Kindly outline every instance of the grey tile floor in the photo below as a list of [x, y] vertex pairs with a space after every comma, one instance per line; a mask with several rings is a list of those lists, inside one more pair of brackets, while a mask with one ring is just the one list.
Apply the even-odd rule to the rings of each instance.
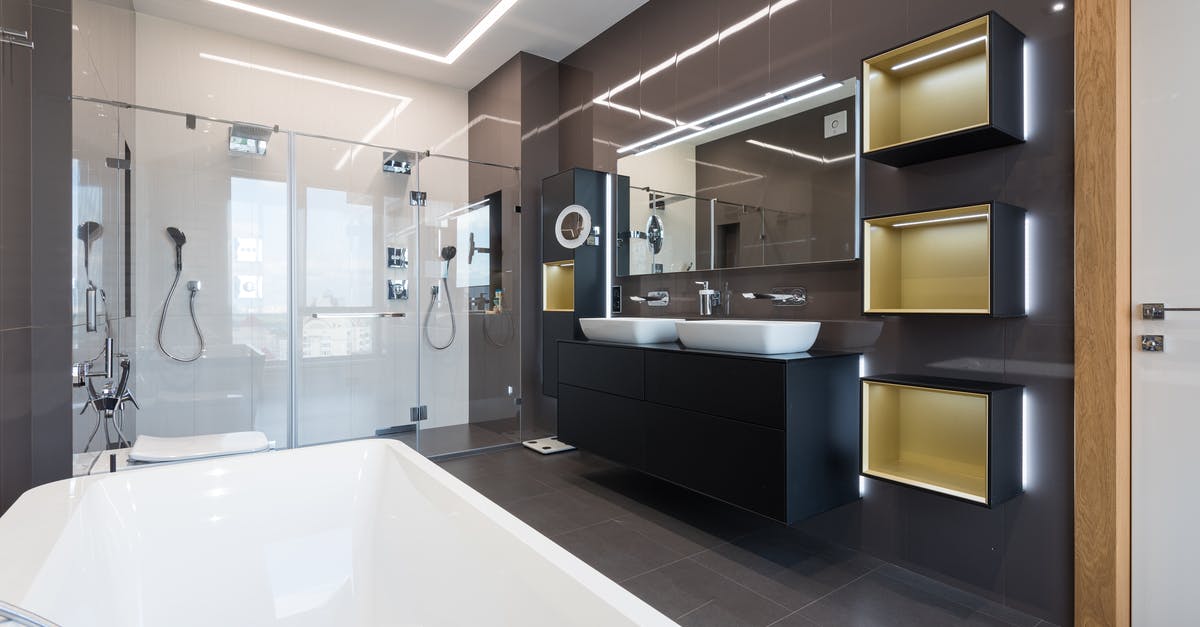
[[581, 451], [543, 456], [523, 448], [513, 448], [440, 462], [441, 466], [682, 625], [811, 627], [848, 625], [901, 627], [976, 626], [1048, 627], [1048, 623], [853, 550], [832, 545], [769, 520], [616, 465]]

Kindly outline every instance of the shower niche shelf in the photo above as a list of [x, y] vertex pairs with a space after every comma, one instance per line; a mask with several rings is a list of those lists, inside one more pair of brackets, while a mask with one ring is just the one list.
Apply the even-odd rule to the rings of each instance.
[[862, 472], [864, 476], [900, 484], [990, 507], [1014, 497], [1021, 492], [1022, 386], [1017, 385], [906, 375], [889, 375], [862, 378]]
[[869, 218], [864, 220], [863, 235], [863, 313], [868, 314], [926, 314], [1016, 317], [1025, 316], [1025, 210], [998, 201], [973, 205]]
[[1024, 35], [993, 11], [979, 17], [863, 60], [862, 137], [862, 157], [898, 167], [1024, 142], [1023, 50]]

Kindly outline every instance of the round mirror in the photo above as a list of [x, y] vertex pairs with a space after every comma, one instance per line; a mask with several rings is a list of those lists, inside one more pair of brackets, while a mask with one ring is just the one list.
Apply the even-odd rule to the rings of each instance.
[[560, 213], [556, 219], [555, 232], [558, 243], [567, 249], [573, 249], [583, 245], [590, 234], [592, 228], [590, 215], [585, 207], [577, 204], [566, 206]]

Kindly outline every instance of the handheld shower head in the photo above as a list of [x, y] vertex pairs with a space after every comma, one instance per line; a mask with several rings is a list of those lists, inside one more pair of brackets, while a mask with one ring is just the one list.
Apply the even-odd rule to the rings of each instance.
[[173, 241], [175, 246], [176, 260], [175, 267], [177, 272], [182, 270], [182, 248], [186, 241], [186, 237], [182, 231], [175, 227], [167, 227], [166, 232], [169, 238]]
[[85, 221], [77, 227], [77, 238], [83, 242], [84, 246], [84, 260], [85, 272], [90, 271], [90, 251], [93, 244], [102, 235], [103, 231], [102, 225], [94, 221]]
[[452, 246], [446, 246], [441, 249], [440, 256], [442, 261], [447, 262], [453, 259], [456, 255], [457, 251], [456, 247]]

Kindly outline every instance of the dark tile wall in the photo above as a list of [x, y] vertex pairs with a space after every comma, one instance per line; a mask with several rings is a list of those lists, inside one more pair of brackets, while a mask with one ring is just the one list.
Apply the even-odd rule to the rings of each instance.
[[28, 30], [37, 52], [20, 46], [0, 45], [0, 400], [0, 513], [24, 491], [36, 484], [70, 475], [70, 391], [68, 369], [70, 359], [69, 262], [71, 118], [69, 110], [71, 25], [69, 3], [60, 1], [1, 0], [0, 23], [13, 30]]
[[[866, 355], [866, 374], [901, 372], [1012, 382], [1027, 385], [1025, 494], [991, 510], [868, 479], [864, 500], [804, 523], [805, 530], [859, 548], [1061, 624], [1072, 622], [1072, 303], [1073, 43], [1071, 10], [1051, 13], [1049, 0], [799, 0], [613, 96], [613, 102], [669, 117], [692, 119], [819, 73], [835, 81], [860, 74], [860, 59], [993, 9], [1027, 34], [1029, 139], [1026, 144], [899, 169], [864, 161], [862, 206], [867, 216], [996, 199], [1029, 210], [1029, 317], [1010, 320], [914, 317], [878, 317], [882, 335]], [[559, 166], [616, 171], [616, 147], [665, 129], [662, 123], [591, 103], [592, 99], [766, 7], [766, 0], [652, 0], [562, 61]], [[791, 266], [628, 278], [621, 281], [626, 295], [664, 288], [671, 290], [672, 306], [660, 310], [624, 301], [624, 315], [697, 315], [694, 280], [707, 280], [734, 293], [795, 286], [808, 287], [812, 305], [804, 309], [780, 309], [766, 302], [732, 299], [730, 316], [739, 317], [784, 317], [861, 322], [861, 267], [854, 262], [819, 266]]]
[[[469, 157], [476, 160], [518, 165], [521, 169], [519, 196], [514, 201], [523, 208], [518, 221], [521, 246], [519, 265], [521, 279], [507, 298], [517, 304], [520, 345], [522, 439], [529, 439], [556, 432], [554, 400], [541, 394], [540, 297], [541, 292], [540, 253], [540, 196], [542, 179], [558, 172], [559, 134], [559, 64], [534, 55], [521, 52], [468, 92], [468, 107], [472, 121], [484, 115], [468, 134]], [[476, 166], [471, 169], [470, 189], [473, 194], [494, 182], [488, 179], [496, 174]]]

